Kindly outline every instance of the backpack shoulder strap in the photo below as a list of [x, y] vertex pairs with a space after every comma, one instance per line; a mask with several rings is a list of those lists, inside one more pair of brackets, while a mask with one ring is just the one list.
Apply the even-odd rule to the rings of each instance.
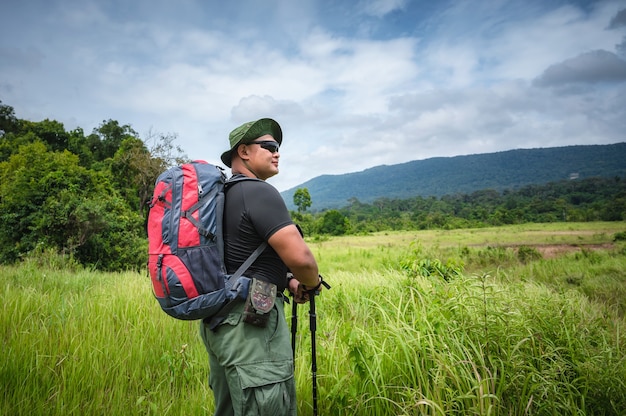
[[255, 250], [246, 260], [243, 264], [241, 264], [234, 274], [230, 276], [228, 280], [231, 284], [235, 282], [238, 278], [242, 276], [243, 274], [254, 262], [265, 249], [269, 245], [265, 241], [259, 245]]
[[[234, 284], [238, 278], [242, 276], [243, 274], [267, 246], [267, 242], [263, 242], [247, 259], [228, 280], [229, 284]], [[226, 317], [234, 307], [236, 303], [236, 299], [233, 299], [224, 305], [216, 315], [205, 321], [211, 330], [215, 330], [220, 323], [223, 322]]]
[[[254, 262], [265, 249], [268, 245], [267, 242], [262, 242], [255, 250], [237, 270], [228, 280], [231, 284], [235, 282], [238, 278], [242, 276], [245, 272]], [[225, 189], [235, 184], [243, 181], [250, 180], [260, 181], [261, 180], [256, 178], [252, 178], [242, 175], [236, 175], [228, 179], [225, 183]]]
[[[268, 243], [264, 241], [251, 254], [244, 263], [242, 263], [235, 273], [228, 278], [228, 283], [232, 286], [245, 272], [249, 268], [265, 249], [268, 245]], [[235, 300], [230, 300], [212, 319], [205, 321], [209, 326], [211, 330], [215, 330], [233, 308], [235, 304]], [[237, 175], [232, 177], [225, 182], [225, 191], [231, 186], [239, 182], [247, 180], [259, 180], [261, 179], [247, 177], [243, 175]]]
[[225, 188], [228, 188], [233, 185], [240, 182], [247, 181], [263, 181], [260, 179], [246, 176], [242, 174], [237, 174], [232, 176], [225, 181]]

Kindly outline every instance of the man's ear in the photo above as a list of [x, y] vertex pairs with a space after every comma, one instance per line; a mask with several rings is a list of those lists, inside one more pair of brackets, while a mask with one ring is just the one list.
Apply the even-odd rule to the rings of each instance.
[[238, 155], [241, 159], [248, 159], [248, 149], [246, 145], [244, 144], [240, 144], [237, 149]]

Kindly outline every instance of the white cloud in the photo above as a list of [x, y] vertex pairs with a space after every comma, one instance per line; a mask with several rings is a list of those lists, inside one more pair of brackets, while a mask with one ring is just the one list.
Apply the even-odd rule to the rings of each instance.
[[[263, 4], [248, 0], [236, 4], [209, 0], [113, 2], [5, 2], [0, 5], [0, 15], [9, 17], [0, 28], [0, 100], [15, 107], [17, 117], [37, 120], [51, 118], [88, 131], [109, 117], [133, 126], [143, 136], [150, 131], [176, 134], [188, 155], [218, 163], [230, 130], [243, 122], [258, 117], [273, 117], [282, 125], [286, 138], [281, 150], [281, 174], [271, 180], [281, 191], [320, 174], [353, 172], [377, 165], [399, 163], [417, 159], [532, 147], [624, 141], [626, 97], [624, 82], [608, 88], [600, 83], [563, 83], [564, 69], [574, 64], [577, 80], [598, 79], [611, 66], [621, 70], [618, 46], [626, 37], [626, 26], [621, 24], [625, 1], [603, 0], [584, 5], [566, 1], [444, 1], [425, 4], [401, 0], [373, 0], [354, 3], [314, 0], [295, 2], [276, 0]], [[531, 82], [539, 77], [552, 88], [536, 88]], [[591, 51], [605, 51], [604, 58], [592, 59]]]

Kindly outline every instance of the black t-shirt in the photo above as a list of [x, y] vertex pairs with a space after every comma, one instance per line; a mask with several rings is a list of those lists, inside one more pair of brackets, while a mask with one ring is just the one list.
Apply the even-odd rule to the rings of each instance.
[[[259, 180], [242, 181], [229, 185], [226, 194], [224, 214], [224, 244], [226, 268], [229, 274], [234, 273], [237, 269], [263, 241], [267, 241], [275, 232], [288, 225], [293, 224], [288, 210], [280, 194], [272, 185]], [[276, 284], [280, 293], [285, 289], [287, 268], [275, 251], [269, 245], [243, 275], [253, 277]]]

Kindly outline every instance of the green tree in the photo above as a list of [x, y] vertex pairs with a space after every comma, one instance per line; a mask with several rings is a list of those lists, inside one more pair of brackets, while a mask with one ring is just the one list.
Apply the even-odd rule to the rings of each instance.
[[15, 115], [13, 107], [3, 104], [0, 99], [0, 138], [1, 138], [8, 133], [15, 132], [18, 126], [18, 121]]
[[152, 158], [148, 150], [140, 139], [133, 138], [129, 137], [123, 141], [111, 162], [111, 171], [115, 185], [127, 202], [131, 206], [141, 213], [145, 211], [154, 185], [154, 181], [160, 172], [162, 167], [158, 160]]
[[330, 210], [325, 212], [322, 218], [320, 228], [320, 233], [325, 234], [335, 235], [337, 236], [346, 234], [350, 228], [350, 224], [348, 218], [347, 218], [337, 210]]
[[114, 120], [103, 121], [99, 127], [94, 129], [92, 134], [87, 139], [89, 148], [94, 155], [96, 161], [103, 161], [109, 158], [113, 158], [115, 154], [125, 139], [132, 137], [137, 139], [138, 135], [129, 125], [120, 126], [119, 122]]
[[50, 152], [42, 142], [35, 142], [23, 146], [5, 162], [0, 163], [0, 262], [13, 262], [35, 249], [46, 248], [72, 256], [83, 265], [96, 265], [101, 269], [112, 270], [142, 267], [145, 262], [145, 245], [141, 215], [130, 210], [113, 186], [106, 172], [94, 172], [79, 165], [78, 156], [68, 152]]
[[90, 148], [88, 141], [84, 134], [82, 128], [77, 128], [69, 132], [69, 136], [67, 150], [68, 150], [79, 157], [80, 165], [87, 168], [91, 168], [94, 161], [94, 157], [93, 153]]
[[[111, 172], [114, 180], [114, 184], [131, 207], [137, 210], [143, 217], [147, 217], [147, 212], [155, 181], [159, 174], [168, 168], [188, 161], [187, 156], [183, 153], [182, 149], [174, 144], [176, 135], [164, 135], [152, 136], [145, 142], [135, 137], [128, 137], [121, 144], [110, 163]], [[150, 149], [146, 142], [150, 142]]]
[[295, 192], [293, 198], [294, 205], [296, 205], [299, 213], [304, 213], [312, 204], [311, 197], [308, 188], [298, 188]]
[[304, 236], [308, 236], [312, 235], [316, 233], [316, 222], [312, 214], [308, 213], [303, 213], [291, 211], [292, 220], [299, 226]]
[[69, 135], [65, 130], [63, 124], [57, 121], [45, 119], [45, 120], [38, 122], [34, 122], [25, 120], [21, 120], [20, 125], [20, 135], [24, 135], [31, 132], [46, 145], [49, 150], [56, 151], [62, 151], [68, 149], [69, 139]]
[[11, 132], [9, 132], [0, 137], [0, 162], [8, 160], [8, 159], [12, 154], [16, 153], [20, 146], [31, 143], [36, 141], [40, 141], [32, 132], [22, 135]]

